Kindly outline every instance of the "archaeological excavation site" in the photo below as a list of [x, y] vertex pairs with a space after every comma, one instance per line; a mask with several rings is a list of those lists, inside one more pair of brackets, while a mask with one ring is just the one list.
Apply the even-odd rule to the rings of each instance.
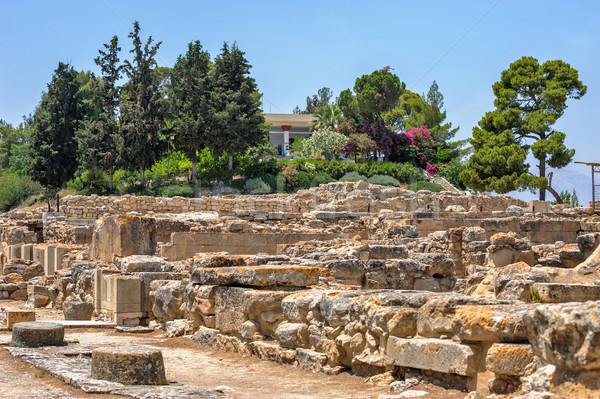
[[59, 209], [18, 209], [1, 215], [0, 348], [3, 371], [0, 392], [3, 397], [268, 398], [599, 398], [600, 388], [600, 213], [589, 207], [572, 208], [543, 201], [522, 201], [508, 196], [451, 192], [411, 191], [361, 182], [331, 183], [292, 194], [215, 196], [198, 198], [134, 196], [69, 196], [61, 199]]

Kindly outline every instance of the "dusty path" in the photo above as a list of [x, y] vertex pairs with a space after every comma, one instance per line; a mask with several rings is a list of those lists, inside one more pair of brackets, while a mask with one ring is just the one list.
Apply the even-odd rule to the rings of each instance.
[[[240, 399], [271, 398], [294, 399], [317, 398], [353, 398], [377, 399], [381, 395], [388, 395], [388, 387], [369, 385], [361, 378], [344, 373], [336, 376], [329, 376], [322, 373], [310, 373], [297, 367], [261, 360], [253, 356], [221, 351], [196, 344], [186, 337], [165, 339], [160, 331], [147, 334], [122, 334], [110, 329], [67, 329], [65, 336], [69, 339], [74, 339], [87, 346], [153, 345], [162, 348], [168, 379], [179, 383], [211, 388], [218, 387], [231, 397]], [[40, 372], [20, 360], [11, 358], [7, 351], [0, 347], [0, 398], [28, 397], [43, 398], [79, 397], [84, 398], [115, 398], [110, 395], [88, 395]], [[467, 394], [428, 385], [422, 385], [411, 388], [430, 392], [425, 398], [463, 399]], [[38, 312], [38, 320], [56, 319], [56, 311], [42, 310]], [[0, 341], [10, 341], [10, 332], [0, 330]], [[15, 302], [11, 308], [19, 304]], [[0, 303], [5, 308], [6, 303]]]

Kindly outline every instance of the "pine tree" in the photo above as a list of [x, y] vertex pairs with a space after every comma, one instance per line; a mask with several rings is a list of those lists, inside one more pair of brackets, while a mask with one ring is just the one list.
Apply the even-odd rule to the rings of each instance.
[[118, 37], [114, 36], [109, 44], [104, 44], [106, 51], [99, 50], [99, 55], [94, 61], [101, 68], [102, 74], [101, 78], [92, 78], [91, 91], [95, 94], [90, 101], [94, 116], [83, 123], [82, 129], [78, 131], [77, 136], [80, 163], [84, 168], [106, 170], [109, 176], [109, 189], [113, 190], [113, 176], [118, 153], [117, 148], [117, 136], [119, 127], [117, 117], [119, 106], [119, 89], [117, 82], [121, 76], [122, 65], [119, 65], [118, 53], [121, 49], [118, 45]]
[[215, 65], [212, 77], [211, 103], [213, 115], [211, 125], [211, 148], [217, 153], [227, 152], [229, 158], [228, 169], [233, 170], [233, 153], [244, 151], [250, 147], [261, 142], [265, 133], [263, 126], [264, 118], [260, 109], [260, 98], [255, 81], [249, 74], [251, 66], [245, 58], [244, 53], [234, 44], [230, 47], [225, 43], [220, 53], [215, 60]]
[[180, 150], [192, 160], [192, 180], [195, 184], [197, 180], [196, 168], [198, 157], [198, 152], [209, 144], [209, 140], [211, 119], [209, 101], [210, 92], [209, 87], [210, 56], [208, 52], [202, 50], [202, 46], [199, 41], [188, 43], [188, 50], [184, 56], [179, 56], [170, 74], [170, 79], [167, 85], [167, 91], [169, 106], [169, 118], [171, 122], [175, 141], [175, 147]]
[[75, 135], [86, 113], [77, 72], [67, 64], [60, 62], [54, 73], [52, 80], [48, 85], [48, 91], [43, 96], [39, 106], [34, 113], [32, 135], [32, 177], [43, 185], [51, 187], [65, 187], [68, 180], [72, 178], [78, 166], [77, 157], [77, 143], [75, 139]]
[[127, 166], [140, 169], [140, 184], [145, 187], [145, 170], [157, 160], [163, 151], [163, 145], [160, 140], [160, 136], [164, 123], [164, 103], [160, 86], [160, 76], [154, 72], [156, 65], [155, 56], [161, 42], [152, 45], [153, 40], [151, 35], [143, 46], [139, 33], [140, 29], [139, 24], [136, 20], [133, 31], [127, 36], [132, 39], [134, 48], [129, 52], [134, 54], [133, 62], [125, 61], [124, 66], [124, 71], [129, 80], [125, 84], [122, 89], [120, 99], [120, 111], [118, 145], [120, 157]]

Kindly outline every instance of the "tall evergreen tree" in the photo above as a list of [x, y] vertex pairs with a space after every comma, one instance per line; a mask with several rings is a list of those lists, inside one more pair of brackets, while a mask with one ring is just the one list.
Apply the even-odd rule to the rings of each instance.
[[60, 62], [54, 73], [52, 80], [48, 85], [48, 92], [44, 94], [40, 103], [34, 114], [33, 121], [31, 152], [33, 160], [32, 165], [33, 178], [45, 186], [54, 187], [65, 187], [68, 180], [72, 178], [78, 166], [77, 157], [77, 143], [75, 139], [75, 135], [86, 113], [77, 72], [67, 64]]
[[121, 49], [118, 44], [118, 37], [114, 35], [109, 44], [104, 44], [106, 51], [99, 50], [99, 55], [95, 60], [96, 65], [100, 66], [102, 73], [101, 78], [92, 78], [91, 89], [94, 95], [90, 100], [90, 104], [93, 111], [93, 117], [84, 121], [82, 129], [78, 131], [77, 136], [79, 151], [79, 159], [82, 166], [87, 168], [107, 170], [109, 178], [109, 189], [113, 189], [113, 176], [118, 153], [117, 148], [119, 97], [119, 89], [117, 82], [121, 76], [122, 65], [119, 65], [119, 58], [118, 54]]
[[192, 181], [197, 182], [196, 168], [198, 157], [198, 152], [209, 144], [210, 125], [211, 119], [209, 101], [210, 92], [209, 88], [210, 56], [208, 52], [202, 50], [202, 46], [199, 41], [188, 43], [188, 50], [184, 56], [179, 56], [176, 63], [171, 72], [169, 82], [166, 89], [169, 103], [169, 114], [175, 139], [175, 146], [190, 158], [192, 162]]
[[[524, 57], [510, 64], [508, 69], [502, 72], [501, 79], [492, 86], [496, 98], [494, 102], [496, 109], [486, 114], [473, 131], [473, 138], [469, 141], [476, 147], [496, 151], [500, 145], [490, 146], [487, 142], [494, 143], [493, 135], [501, 135], [509, 132], [514, 138], [514, 142], [522, 147], [526, 154], [529, 150], [538, 163], [538, 175], [528, 172], [524, 157], [520, 168], [526, 167], [520, 178], [522, 188], [539, 189], [539, 200], [545, 200], [545, 192], [549, 190], [560, 204], [562, 200], [559, 194], [551, 185], [551, 173], [547, 172], [547, 167], [562, 168], [572, 161], [575, 151], [566, 147], [564, 141], [566, 137], [565, 133], [555, 130], [552, 125], [563, 115], [567, 107], [567, 98], [579, 99], [586, 93], [587, 87], [579, 80], [578, 71], [562, 60], [554, 60], [539, 64], [538, 60], [532, 57]], [[489, 189], [494, 189], [493, 181], [498, 171], [488, 168], [482, 170], [470, 167], [471, 162], [463, 173], [465, 177], [472, 176], [464, 184], [477, 189], [470, 181], [490, 181]]]
[[230, 47], [225, 43], [220, 53], [216, 58], [212, 79], [213, 83], [211, 93], [211, 104], [213, 108], [211, 147], [218, 153], [226, 152], [229, 157], [228, 166], [230, 171], [233, 167], [233, 155], [261, 142], [265, 133], [263, 126], [264, 118], [260, 109], [260, 98], [255, 81], [249, 74], [251, 66], [245, 58], [244, 53], [234, 44]]
[[164, 146], [161, 142], [160, 137], [164, 123], [164, 102], [160, 88], [161, 83], [159, 74], [153, 72], [156, 66], [155, 56], [161, 42], [154, 44], [151, 35], [144, 45], [142, 43], [139, 24], [136, 20], [133, 31], [127, 36], [132, 39], [134, 48], [129, 52], [133, 54], [133, 61], [125, 61], [123, 70], [129, 79], [122, 88], [120, 99], [120, 110], [118, 144], [119, 154], [127, 166], [140, 169], [140, 184], [145, 187], [145, 170], [153, 164], [163, 151]]

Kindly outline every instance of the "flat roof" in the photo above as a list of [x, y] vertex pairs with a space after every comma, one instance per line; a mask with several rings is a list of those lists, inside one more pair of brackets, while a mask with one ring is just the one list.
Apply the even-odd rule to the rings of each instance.
[[310, 124], [314, 119], [313, 114], [294, 114], [272, 113], [265, 113], [265, 118], [266, 122], [275, 125], [280, 125], [303, 126], [310, 126]]

